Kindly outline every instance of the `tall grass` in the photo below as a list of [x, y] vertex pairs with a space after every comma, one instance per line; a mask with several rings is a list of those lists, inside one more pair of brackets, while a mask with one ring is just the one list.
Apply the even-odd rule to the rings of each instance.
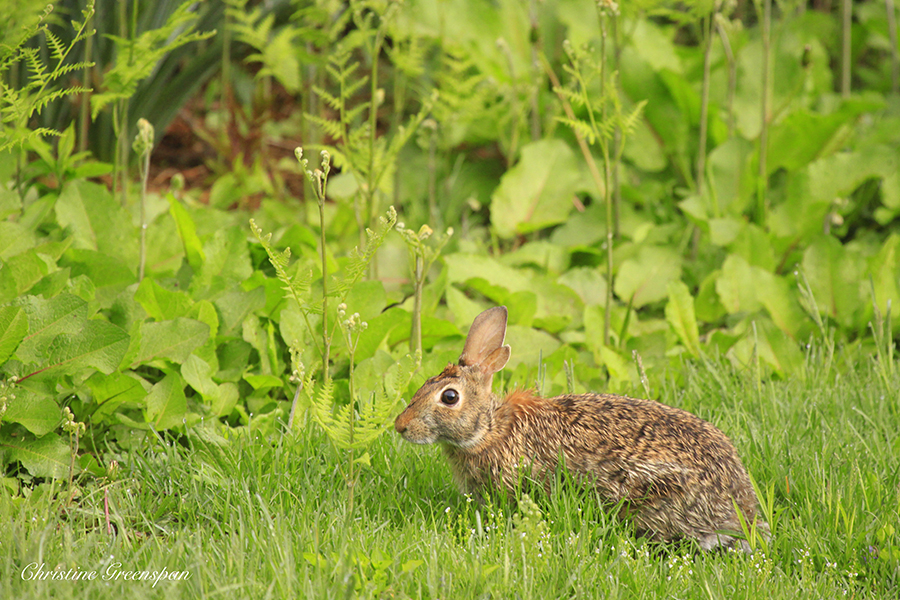
[[[779, 515], [772, 543], [766, 553], [700, 553], [689, 543], [655, 547], [633, 536], [627, 526], [613, 520], [591, 494], [572, 486], [516, 504], [497, 497], [482, 506], [453, 488], [448, 467], [438, 448], [410, 446], [393, 434], [380, 438], [371, 450], [372, 463], [359, 479], [355, 514], [347, 520], [345, 482], [337, 465], [343, 460], [317, 428], [286, 437], [265, 422], [231, 433], [205, 424], [184, 437], [119, 457], [123, 474], [107, 486], [87, 482], [81, 500], [65, 508], [61, 483], [37, 485], [28, 498], [12, 500], [4, 489], [0, 498], [0, 598], [22, 598], [182, 598], [493, 597], [550, 598], [702, 597], [707, 598], [893, 598], [900, 594], [900, 506], [900, 381], [885, 382], [872, 362], [847, 350], [826, 368], [827, 354], [815, 345], [809, 349], [806, 378], [757, 382], [721, 361], [687, 365], [664, 384], [661, 401], [691, 410], [718, 425], [733, 439], [747, 466]], [[94, 581], [23, 581], [21, 571], [35, 561], [46, 567], [99, 572]], [[101, 581], [103, 571], [112, 569], [190, 571], [190, 578], [182, 581]], [[106, 534], [103, 495], [107, 492], [115, 538]]]

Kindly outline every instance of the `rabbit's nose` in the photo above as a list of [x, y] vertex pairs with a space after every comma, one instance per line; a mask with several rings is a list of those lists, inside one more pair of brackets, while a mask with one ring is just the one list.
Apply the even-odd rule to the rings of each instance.
[[407, 427], [406, 420], [401, 418], [403, 415], [402, 413], [395, 421], [395, 429], [398, 433], [402, 434], [406, 431]]

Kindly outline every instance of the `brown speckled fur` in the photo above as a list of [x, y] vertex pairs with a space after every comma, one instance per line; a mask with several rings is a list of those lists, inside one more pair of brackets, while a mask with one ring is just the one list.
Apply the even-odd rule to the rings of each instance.
[[[632, 518], [639, 532], [662, 541], [691, 535], [705, 549], [734, 543], [734, 538], [719, 532], [741, 530], [732, 498], [750, 524], [756, 516], [757, 500], [745, 469], [729, 439], [713, 425], [685, 411], [652, 401], [605, 394], [565, 395], [547, 399], [517, 389], [502, 399], [491, 391], [493, 374], [504, 367], [511, 351], [503, 343], [506, 326], [506, 307], [497, 307], [481, 313], [472, 325], [459, 365], [451, 365], [423, 385], [394, 424], [407, 441], [423, 444], [441, 441], [458, 485], [465, 491], [476, 492], [484, 486], [513, 491], [523, 470], [534, 480], [549, 487], [562, 456], [568, 471], [594, 487], [610, 502], [626, 501], [624, 513]], [[446, 389], [457, 390], [459, 401], [448, 407], [440, 399]], [[767, 524], [759, 522], [760, 531], [767, 535]]]

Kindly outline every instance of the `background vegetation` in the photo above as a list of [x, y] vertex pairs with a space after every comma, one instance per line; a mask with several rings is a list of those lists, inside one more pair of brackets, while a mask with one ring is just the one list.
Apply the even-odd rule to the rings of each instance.
[[[37, 12], [30, 2], [6, 0], [0, 39], [0, 443], [0, 510], [7, 525], [2, 584], [11, 595], [82, 594], [81, 586], [21, 581], [21, 569], [34, 560], [87, 571], [120, 556], [135, 569], [193, 568], [193, 583], [141, 587], [139, 594], [371, 596], [733, 595], [733, 589], [777, 588], [786, 595], [891, 597], [897, 593], [900, 518], [900, 387], [893, 350], [900, 327], [900, 93], [896, 9], [893, 2], [629, 2], [467, 0], [94, 3], [71, 1]], [[409, 448], [382, 432], [421, 382], [458, 356], [465, 331], [478, 311], [501, 302], [509, 307], [512, 356], [502, 386], [534, 386], [543, 392], [607, 390], [657, 398], [709, 418], [733, 438], [758, 484], [777, 537], [751, 557], [691, 555], [690, 549], [649, 549], [575, 493], [474, 508], [452, 491], [438, 451]]]

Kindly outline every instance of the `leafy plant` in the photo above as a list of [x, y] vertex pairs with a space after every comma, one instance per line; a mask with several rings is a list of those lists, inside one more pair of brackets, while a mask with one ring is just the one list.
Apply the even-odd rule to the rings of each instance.
[[[47, 22], [53, 7], [48, 5], [37, 23], [27, 28], [25, 34], [14, 40], [12, 45], [4, 45], [0, 51], [0, 146], [0, 152], [12, 148], [20, 148], [27, 142], [46, 135], [62, 135], [59, 131], [46, 127], [28, 128], [29, 120], [54, 100], [88, 91], [85, 87], [56, 88], [56, 84], [68, 75], [91, 66], [88, 62], [68, 63], [68, 58], [77, 44], [94, 34], [87, 26], [94, 11], [92, 2], [82, 12], [83, 22], [73, 21], [72, 26], [75, 32], [71, 40], [66, 44], [49, 30]], [[23, 66], [27, 73], [27, 83], [19, 89], [6, 83], [6, 75], [13, 67]], [[37, 48], [24, 45], [28, 40], [42, 33], [50, 50], [49, 65]]]
[[215, 31], [203, 32], [193, 31], [198, 16], [192, 12], [193, 2], [184, 2], [170, 14], [164, 25], [158, 28], [145, 31], [133, 38], [110, 36], [116, 46], [116, 63], [104, 74], [103, 85], [104, 90], [91, 96], [92, 119], [96, 119], [99, 113], [109, 105], [113, 105], [113, 122], [117, 142], [115, 180], [119, 183], [124, 202], [128, 179], [127, 175], [129, 126], [128, 101], [135, 93], [140, 82], [149, 76], [162, 58], [178, 47], [214, 36]]

